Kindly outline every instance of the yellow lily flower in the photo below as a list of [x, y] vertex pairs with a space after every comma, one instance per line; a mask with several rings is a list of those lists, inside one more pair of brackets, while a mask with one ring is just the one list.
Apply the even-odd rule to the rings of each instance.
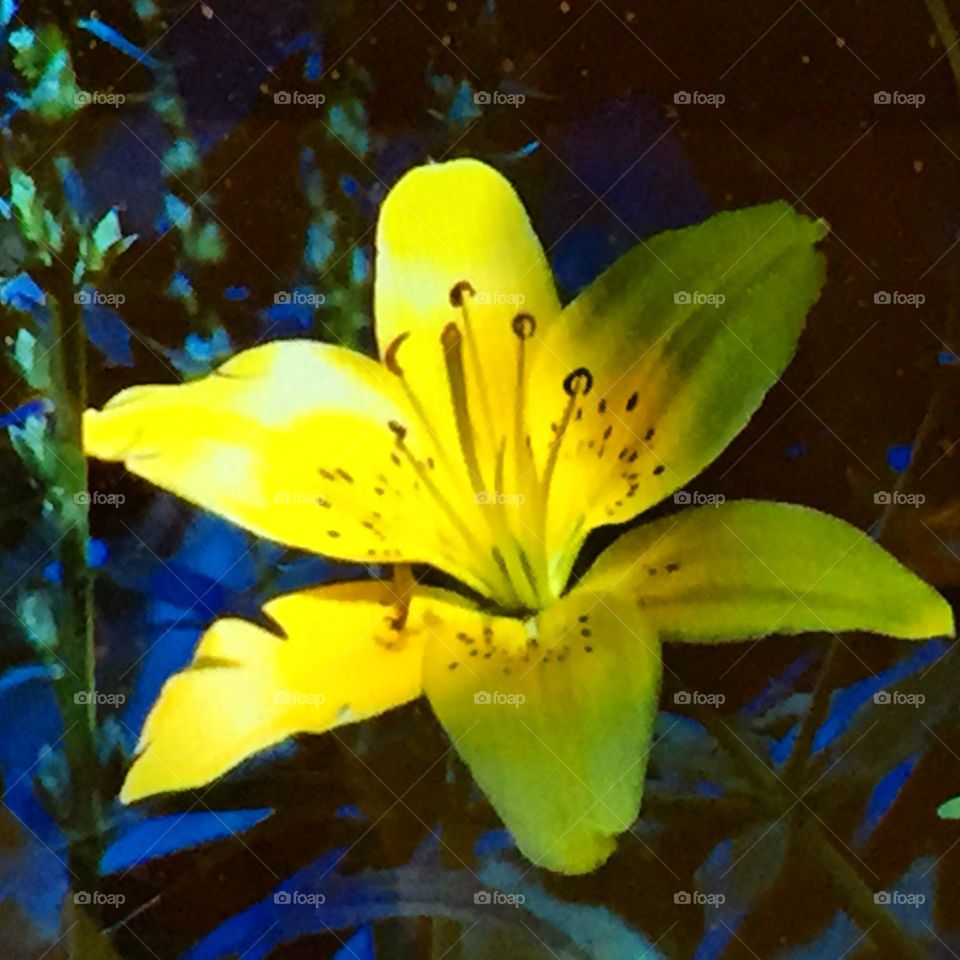
[[[824, 281], [824, 265], [814, 246], [826, 229], [781, 202], [717, 215], [697, 226], [662, 234], [632, 250], [565, 308], [559, 301], [543, 250], [514, 190], [499, 172], [468, 158], [413, 169], [385, 199], [378, 223], [375, 304], [380, 363], [339, 346], [307, 341], [272, 342], [243, 352], [203, 379], [185, 384], [134, 387], [85, 417], [86, 450], [270, 539], [347, 561], [397, 565], [396, 585], [370, 582], [324, 586], [276, 598], [264, 607], [287, 638], [240, 619], [221, 619], [204, 634], [189, 668], [169, 680], [150, 715], [121, 796], [124, 801], [205, 785], [251, 755], [296, 733], [328, 731], [424, 695], [526, 857], [551, 870], [581, 874], [604, 862], [638, 814], [659, 689], [662, 640], [708, 643], [814, 630], [866, 630], [910, 639], [953, 633], [953, 614], [940, 596], [857, 529], [812, 509], [771, 502], [737, 502], [693, 508], [625, 532], [572, 587], [571, 570], [589, 532], [603, 525], [625, 523], [679, 489], [716, 457], [745, 424], [790, 360], [804, 320]], [[408, 564], [430, 564], [463, 583], [464, 592], [419, 586], [410, 578]]]

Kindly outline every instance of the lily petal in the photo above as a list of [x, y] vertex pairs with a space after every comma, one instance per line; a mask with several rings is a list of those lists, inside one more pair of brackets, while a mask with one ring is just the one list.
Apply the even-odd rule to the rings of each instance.
[[85, 452], [102, 459], [123, 461], [129, 471], [269, 539], [343, 560], [367, 562], [430, 562], [495, 597], [498, 572], [487, 550], [463, 548], [479, 543], [459, 517], [463, 504], [472, 502], [472, 494], [445, 471], [439, 451], [411, 409], [394, 376], [376, 362], [345, 348], [307, 341], [277, 341], [242, 352], [206, 377], [181, 385], [139, 386], [120, 392], [101, 410], [84, 414]]
[[548, 540], [556, 565], [554, 579], [563, 581], [584, 538], [594, 526], [627, 521], [682, 486], [713, 460], [742, 429], [793, 356], [806, 313], [817, 298], [825, 277], [823, 258], [813, 247], [826, 231], [824, 224], [801, 215], [782, 202], [717, 214], [698, 226], [662, 233], [626, 254], [565, 309], [560, 321], [550, 328], [538, 356], [530, 388], [547, 417], [535, 427], [535, 448], [546, 449], [569, 398], [561, 387], [572, 369], [587, 368], [593, 390], [579, 400], [564, 436], [550, 490]]
[[[470, 442], [475, 447], [480, 486], [487, 491], [500, 491], [498, 480], [517, 493], [517, 453], [527, 452], [523, 438], [515, 439], [516, 408], [525, 383], [517, 383], [520, 340], [513, 327], [518, 313], [533, 317], [525, 347], [527, 365], [543, 334], [560, 314], [560, 305], [545, 254], [520, 200], [510, 183], [493, 168], [471, 158], [414, 168], [400, 179], [383, 202], [378, 222], [375, 285], [376, 334], [381, 356], [402, 372], [402, 379], [427, 413], [444, 445], [470, 470], [470, 456], [462, 454], [463, 436], [457, 421], [457, 404], [470, 416]], [[465, 397], [462, 403], [452, 390], [449, 366], [456, 364], [461, 353]], [[462, 281], [471, 289], [459, 288], [462, 307], [451, 302], [451, 294]], [[462, 342], [454, 348], [448, 327], [454, 323]], [[496, 467], [506, 457], [506, 480]]]
[[858, 529], [832, 516], [798, 505], [760, 501], [737, 501], [689, 509], [627, 532], [600, 556], [583, 582], [594, 590], [604, 590], [638, 608], [663, 640], [712, 643], [810, 631], [865, 631], [909, 639], [955, 634], [952, 608], [939, 594]]
[[469, 609], [439, 611], [429, 633], [424, 659], [424, 690], [456, 748], [527, 858], [544, 868], [571, 874], [588, 872], [607, 859], [614, 848], [616, 835], [628, 829], [638, 815], [658, 696], [661, 666], [659, 643], [635, 608], [587, 590], [576, 590], [531, 622], [484, 617]]
[[325, 587], [279, 597], [263, 608], [286, 632], [285, 640], [246, 620], [226, 619], [215, 622], [202, 638], [190, 667], [167, 681], [144, 726], [137, 756], [123, 787], [121, 799], [128, 803], [155, 794], [204, 786], [250, 756], [299, 732], [321, 733], [344, 724], [368, 718], [420, 696], [423, 635], [410, 622], [401, 633], [391, 627], [393, 597], [385, 585], [369, 582]]

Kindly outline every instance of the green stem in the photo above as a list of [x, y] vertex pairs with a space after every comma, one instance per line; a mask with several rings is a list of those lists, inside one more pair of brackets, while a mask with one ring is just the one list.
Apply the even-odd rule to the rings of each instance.
[[56, 655], [61, 675], [55, 687], [64, 723], [63, 745], [71, 777], [64, 826], [68, 839], [68, 865], [73, 875], [74, 890], [91, 892], [97, 889], [100, 856], [102, 851], [98, 761], [96, 739], [95, 666], [92, 579], [87, 562], [89, 531], [87, 466], [82, 450], [81, 417], [86, 405], [86, 335], [80, 309], [74, 306], [72, 281], [66, 268], [57, 263], [47, 271], [45, 287], [50, 300], [53, 371], [52, 382], [54, 448], [57, 459], [57, 475], [50, 483], [50, 496], [60, 523], [59, 553], [63, 571], [62, 590], [58, 606]]
[[945, 50], [952, 71], [959, 95], [960, 95], [960, 47], [958, 47], [958, 37], [944, 0], [925, 0], [925, 5], [930, 16], [933, 21]]
[[827, 718], [833, 685], [833, 676], [839, 656], [841, 644], [837, 637], [833, 636], [816, 682], [810, 706], [801, 723], [794, 746], [784, 767], [783, 779], [792, 789], [797, 789], [804, 779], [817, 730]]
[[875, 891], [816, 819], [811, 819], [801, 800], [781, 777], [758, 756], [722, 718], [704, 712], [700, 717], [709, 727], [741, 772], [757, 786], [756, 796], [765, 806], [767, 816], [775, 820], [788, 816], [796, 807], [802, 808], [792, 815], [799, 849], [826, 874], [828, 882], [841, 893], [842, 904], [851, 917], [879, 948], [882, 956], [897, 960], [928, 960], [929, 952], [905, 932], [891, 913], [875, 901]]

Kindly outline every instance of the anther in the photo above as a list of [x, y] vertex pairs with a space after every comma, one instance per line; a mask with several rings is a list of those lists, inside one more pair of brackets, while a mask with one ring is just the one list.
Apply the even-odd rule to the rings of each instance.
[[452, 287], [449, 294], [450, 305], [458, 308], [463, 306], [464, 299], [464, 295], [467, 294], [473, 297], [476, 292], [468, 280], [461, 280]]
[[533, 336], [536, 330], [536, 323], [535, 319], [531, 314], [525, 313], [519, 313], [513, 318], [512, 325], [513, 332], [519, 339], [524, 340], [528, 339]]
[[568, 396], [586, 396], [590, 391], [593, 384], [593, 376], [587, 368], [582, 367], [576, 369], [567, 375], [563, 383], [563, 387]]
[[403, 376], [403, 370], [397, 360], [397, 354], [401, 345], [410, 335], [409, 331], [400, 334], [392, 340], [386, 349], [384, 354], [383, 361], [388, 370], [396, 375]]
[[406, 436], [407, 428], [395, 420], [390, 420], [387, 425], [391, 432], [396, 436], [399, 443], [402, 443]]

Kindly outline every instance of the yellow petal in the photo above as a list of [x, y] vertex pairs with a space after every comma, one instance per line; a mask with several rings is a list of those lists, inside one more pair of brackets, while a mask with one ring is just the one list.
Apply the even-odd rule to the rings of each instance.
[[[384, 200], [378, 224], [375, 287], [376, 332], [381, 355], [395, 363], [409, 389], [430, 418], [443, 447], [473, 479], [473, 491], [489, 495], [488, 509], [476, 518], [480, 524], [492, 523], [512, 578], [523, 591], [524, 567], [542, 566], [543, 538], [536, 512], [536, 477], [522, 419], [518, 436], [518, 409], [536, 398], [524, 397], [526, 374], [518, 376], [521, 348], [526, 372], [539, 345], [560, 310], [553, 280], [542, 248], [522, 204], [509, 182], [493, 168], [475, 160], [463, 159], [416, 168], [403, 176]], [[466, 450], [457, 419], [449, 369], [462, 364], [464, 387], [463, 411], [469, 422], [469, 442], [476, 454]], [[513, 326], [518, 314], [529, 314], [526, 331], [536, 330], [522, 344]], [[464, 281], [474, 293], [462, 293], [463, 307], [451, 303], [451, 291]], [[509, 497], [512, 511], [492, 510], [498, 494]], [[443, 334], [451, 323], [458, 327], [453, 342]], [[527, 561], [510, 544], [516, 540], [527, 553]]]
[[101, 411], [89, 410], [84, 417], [84, 444], [89, 455], [123, 462], [130, 471], [264, 537], [343, 560], [371, 562], [429, 562], [497, 597], [499, 573], [487, 549], [483, 551], [460, 516], [473, 497], [444, 467], [442, 456], [403, 396], [397, 378], [374, 361], [341, 347], [306, 341], [277, 341], [243, 352], [206, 377], [183, 385], [137, 386], [119, 393]]
[[421, 693], [422, 631], [410, 620], [402, 634], [391, 627], [393, 596], [385, 585], [371, 582], [331, 586], [279, 597], [263, 608], [286, 632], [286, 640], [244, 620], [226, 619], [215, 622], [201, 639], [192, 666], [168, 680], [144, 727], [137, 757], [124, 784], [121, 799], [129, 803], [153, 794], [205, 786], [250, 756], [299, 732], [321, 733], [344, 724], [367, 718], [416, 698]]
[[791, 359], [808, 310], [817, 297], [825, 277], [823, 258], [813, 246], [824, 235], [825, 226], [795, 212], [784, 202], [721, 213], [696, 226], [660, 234], [626, 254], [566, 308], [560, 320], [551, 327], [532, 376], [531, 390], [544, 412], [535, 425], [535, 449], [545, 449], [554, 439], [554, 427], [570, 400], [562, 386], [572, 369], [586, 367], [592, 380], [592, 391], [579, 399], [563, 441], [549, 493], [549, 541], [557, 581], [564, 581], [582, 540], [596, 526], [627, 521], [686, 483], [712, 461], [744, 426]]
[[430, 627], [424, 659], [424, 690], [451, 740], [527, 858], [546, 869], [572, 874], [588, 872], [602, 863], [614, 849], [616, 836], [629, 828], [639, 812], [647, 757], [656, 713], [661, 666], [659, 641], [633, 608], [604, 595], [577, 589], [531, 622], [492, 617], [448, 605], [425, 618]]
[[914, 640], [955, 633], [951, 607], [939, 594], [858, 529], [834, 517], [806, 507], [765, 501], [737, 501], [685, 510], [626, 533], [599, 557], [583, 582], [593, 589], [606, 591], [640, 610], [662, 639], [695, 642], [731, 641], [808, 631], [866, 631]]

